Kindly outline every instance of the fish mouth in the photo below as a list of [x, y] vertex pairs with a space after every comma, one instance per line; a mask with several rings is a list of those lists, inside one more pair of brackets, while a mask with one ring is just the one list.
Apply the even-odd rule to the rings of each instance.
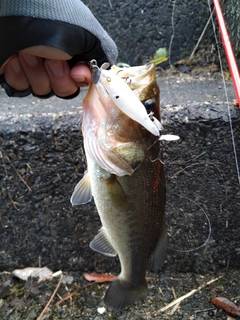
[[141, 66], [125, 67], [119, 67], [116, 65], [112, 65], [111, 69], [115, 74], [122, 78], [127, 80], [127, 82], [129, 78], [129, 85], [132, 90], [134, 90], [145, 85], [147, 86], [155, 77], [155, 71], [156, 67], [153, 63], [149, 63]]
[[155, 66], [152, 64], [136, 67], [131, 67], [124, 70], [115, 66], [110, 70], [106, 69], [107, 65], [105, 63], [100, 69], [93, 60], [92, 69], [92, 73], [95, 78], [83, 102], [83, 118], [82, 127], [84, 139], [84, 148], [89, 157], [97, 163], [99, 167], [110, 173], [118, 176], [131, 175], [140, 165], [145, 158], [148, 152], [147, 145], [151, 144], [153, 139], [159, 139], [162, 128], [160, 121], [159, 102], [159, 89], [156, 82], [155, 75]]

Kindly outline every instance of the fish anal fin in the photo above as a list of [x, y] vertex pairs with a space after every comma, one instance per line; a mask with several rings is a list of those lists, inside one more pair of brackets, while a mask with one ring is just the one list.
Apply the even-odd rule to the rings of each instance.
[[90, 243], [90, 248], [95, 251], [108, 257], [116, 257], [117, 255], [117, 253], [110, 243], [105, 230], [103, 226], [95, 237]]
[[162, 228], [161, 233], [156, 246], [152, 254], [152, 264], [155, 271], [159, 270], [163, 265], [166, 258], [167, 246], [167, 232], [165, 223], [164, 223]]
[[106, 292], [104, 299], [105, 304], [110, 308], [114, 310], [122, 310], [129, 306], [133, 305], [137, 300], [141, 300], [145, 298], [147, 294], [147, 286], [146, 282], [137, 286], [132, 286], [131, 283], [128, 283], [118, 277], [117, 279], [112, 282]]
[[71, 197], [70, 201], [72, 205], [78, 205], [87, 203], [91, 201], [92, 197], [92, 193], [90, 181], [89, 176], [87, 171], [86, 171], [83, 177], [80, 181], [76, 186]]

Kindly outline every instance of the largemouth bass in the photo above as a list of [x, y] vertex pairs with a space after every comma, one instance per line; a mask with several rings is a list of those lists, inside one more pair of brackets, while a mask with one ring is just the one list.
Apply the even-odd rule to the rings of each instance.
[[87, 171], [82, 179], [75, 188], [71, 200], [73, 206], [89, 202], [93, 196], [103, 226], [90, 244], [91, 249], [110, 257], [118, 255], [121, 265], [121, 272], [117, 279], [109, 286], [104, 299], [106, 305], [115, 310], [120, 310], [132, 305], [136, 301], [145, 297], [147, 293], [146, 271], [150, 258], [155, 269], [159, 269], [163, 264], [165, 259], [167, 238], [164, 213], [165, 201], [165, 181], [160, 142], [160, 133], [161, 129], [159, 103], [159, 90], [155, 77], [155, 66], [152, 64], [143, 66], [130, 68], [122, 70], [114, 65], [111, 70], [97, 69], [93, 77], [94, 83], [90, 87], [88, 93], [83, 102], [83, 114], [82, 129], [87, 162]]

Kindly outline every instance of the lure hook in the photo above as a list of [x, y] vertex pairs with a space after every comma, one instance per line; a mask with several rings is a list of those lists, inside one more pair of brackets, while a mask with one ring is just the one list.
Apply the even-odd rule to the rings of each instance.
[[92, 71], [92, 75], [93, 83], [96, 84], [97, 84], [100, 78], [101, 74], [101, 68], [98, 67], [97, 62], [94, 58], [93, 60], [89, 61], [88, 63], [90, 67], [90, 68]]

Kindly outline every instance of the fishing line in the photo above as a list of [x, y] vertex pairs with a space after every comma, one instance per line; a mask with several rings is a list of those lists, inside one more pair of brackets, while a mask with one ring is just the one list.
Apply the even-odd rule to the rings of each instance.
[[[159, 174], [156, 169], [156, 168], [153, 164], [154, 162], [159, 161], [163, 166], [164, 164], [161, 158], [163, 153], [163, 148], [162, 141], [159, 140], [159, 139], [161, 135], [160, 131], [159, 133], [159, 137], [149, 146], [147, 146], [146, 142], [141, 133], [141, 131], [138, 127], [137, 129], [138, 133], [146, 149], [146, 153], [152, 165], [153, 171], [155, 172], [157, 179], [158, 177], [159, 182], [161, 182], [164, 186], [166, 189], [166, 184], [160, 179]], [[158, 156], [156, 159], [152, 159], [152, 157], [150, 151], [150, 150], [158, 141], [159, 143], [159, 149]]]
[[226, 83], [224, 76], [223, 65], [220, 50], [219, 46], [219, 42], [217, 38], [216, 28], [214, 23], [213, 16], [211, 13], [212, 12], [211, 7], [210, 0], [208, 0], [208, 3], [209, 11], [211, 15], [211, 19], [214, 35], [215, 40], [218, 54], [218, 57], [220, 65], [222, 79], [225, 93], [227, 105], [229, 122], [230, 129], [233, 148], [234, 157], [235, 161], [236, 169], [238, 177], [238, 182], [240, 185], [240, 172], [239, 167], [235, 141], [233, 129], [231, 114], [230, 107], [229, 99], [227, 90]]
[[211, 223], [209, 218], [205, 210], [196, 202], [182, 195], [181, 196], [181, 197], [191, 202], [197, 206], [199, 207], [199, 208], [204, 214], [207, 220], [208, 226], [208, 234], [207, 238], [203, 244], [195, 248], [187, 250], [183, 250], [171, 249], [171, 250], [182, 253], [187, 253], [195, 251], [205, 246], [207, 246], [206, 245], [210, 239], [212, 231]]

